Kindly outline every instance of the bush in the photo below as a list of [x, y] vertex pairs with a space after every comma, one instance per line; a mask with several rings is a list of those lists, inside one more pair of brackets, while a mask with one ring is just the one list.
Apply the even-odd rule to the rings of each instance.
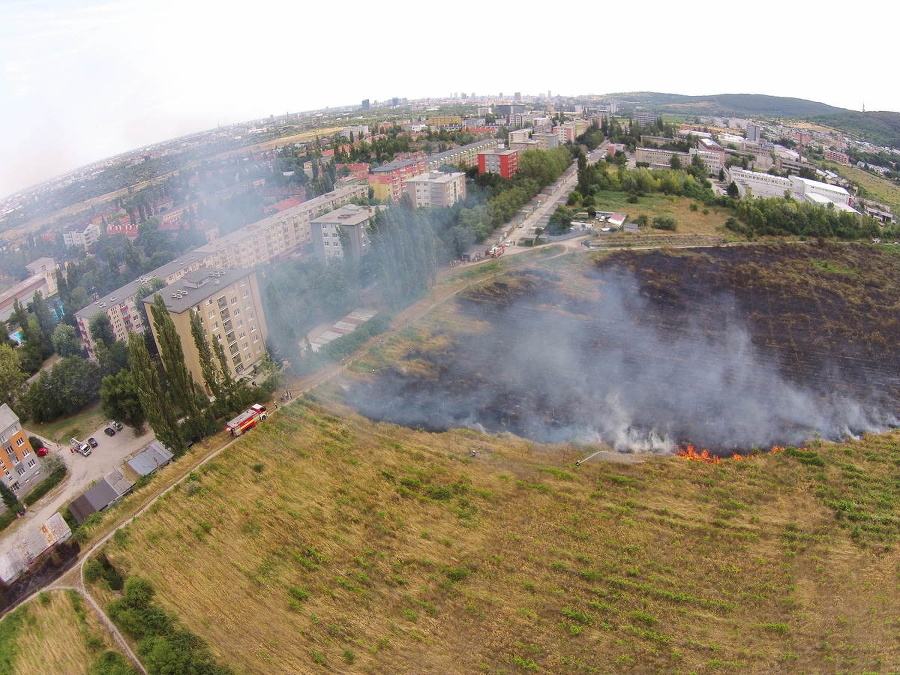
[[652, 227], [655, 229], [671, 231], [675, 231], [677, 227], [677, 222], [675, 218], [671, 216], [657, 216], [653, 221]]
[[29, 492], [22, 500], [24, 504], [31, 505], [35, 503], [63, 480], [67, 474], [67, 469], [63, 462], [56, 456], [49, 456], [45, 462], [46, 466], [50, 471], [49, 475]]

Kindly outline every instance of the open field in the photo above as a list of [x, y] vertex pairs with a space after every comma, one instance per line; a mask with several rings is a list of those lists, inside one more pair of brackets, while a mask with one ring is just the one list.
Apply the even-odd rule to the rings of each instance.
[[[677, 219], [677, 234], [717, 235], [727, 239], [735, 239], [735, 235], [724, 228], [724, 224], [731, 213], [725, 209], [714, 206], [706, 207], [701, 203], [697, 203], [698, 211], [691, 211], [690, 204], [695, 202], [689, 198], [659, 194], [650, 194], [640, 197], [637, 203], [633, 204], [627, 202], [628, 195], [622, 191], [599, 191], [595, 197], [597, 210], [627, 213], [629, 221], [633, 221], [641, 214], [647, 215], [651, 222], [655, 216], [668, 215]], [[649, 226], [646, 231], [654, 232]], [[707, 215], [702, 212], [708, 210]]]
[[[0, 672], [21, 675], [45, 675], [49, 673], [85, 673], [103, 651], [115, 649], [110, 638], [93, 612], [75, 591], [53, 591], [42, 594], [38, 599], [19, 609], [11, 616], [4, 619], [4, 623], [10, 622], [17, 626], [3, 646], [3, 655], [0, 659]], [[6, 658], [11, 651], [13, 655], [11, 661]]]
[[830, 162], [827, 167], [859, 185], [869, 193], [873, 199], [890, 205], [896, 208], [900, 208], [900, 186], [890, 181], [871, 174], [854, 166], [845, 166]]
[[626, 672], [707, 672], [749, 667], [751, 672], [860, 670], [891, 673], [900, 663], [893, 599], [898, 591], [898, 561], [888, 548], [898, 535], [896, 513], [883, 505], [898, 498], [890, 474], [900, 457], [900, 433], [839, 445], [819, 443], [808, 452], [771, 454], [717, 464], [649, 457], [642, 463], [588, 463], [574, 469], [573, 462], [595, 448], [540, 445], [465, 431], [431, 434], [369, 422], [332, 404], [303, 399], [287, 407], [166, 498], [105, 548], [121, 572], [151, 579], [161, 602], [208, 642], [221, 662], [241, 672]]

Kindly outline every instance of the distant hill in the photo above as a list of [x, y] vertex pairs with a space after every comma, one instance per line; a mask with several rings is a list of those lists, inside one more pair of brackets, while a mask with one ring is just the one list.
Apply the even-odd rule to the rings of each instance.
[[630, 106], [654, 107], [664, 112], [686, 115], [738, 115], [796, 119], [800, 118], [837, 129], [843, 132], [880, 145], [900, 146], [900, 113], [888, 111], [860, 112], [798, 98], [751, 94], [722, 94], [702, 96], [691, 96], [654, 92], [609, 93], [606, 97], [621, 101], [627, 110]]

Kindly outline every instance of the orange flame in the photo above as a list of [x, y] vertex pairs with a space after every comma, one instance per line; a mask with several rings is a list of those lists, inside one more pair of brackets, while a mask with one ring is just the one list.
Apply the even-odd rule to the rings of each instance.
[[[676, 452], [676, 456], [687, 460], [705, 462], [715, 464], [721, 463], [722, 458], [712, 454], [706, 448], [698, 452], [692, 445], [688, 445]], [[739, 461], [747, 460], [762, 453], [755, 452], [747, 455], [743, 455], [735, 453], [728, 459]], [[772, 446], [768, 454], [775, 454], [783, 452], [786, 448], [779, 446]]]

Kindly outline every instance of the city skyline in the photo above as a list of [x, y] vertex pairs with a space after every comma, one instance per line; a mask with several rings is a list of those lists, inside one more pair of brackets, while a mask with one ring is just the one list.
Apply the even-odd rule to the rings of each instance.
[[[860, 23], [873, 19], [866, 38], [867, 51], [842, 49], [835, 57], [824, 52], [842, 17], [769, 2], [756, 3], [751, 11], [702, 1], [687, 10], [674, 5], [636, 10], [619, 6], [585, 10], [583, 19], [549, 28], [543, 20], [492, 6], [481, 7], [477, 18], [447, 12], [434, 27], [418, 4], [402, 0], [384, 17], [367, 4], [351, 2], [336, 16], [328, 6], [292, 7], [264, 0], [238, 12], [204, 0], [190, 2], [127, 0], [46, 0], [6, 3], [0, 10], [0, 93], [4, 102], [0, 119], [7, 132], [0, 141], [0, 196], [5, 196], [81, 166], [171, 138], [242, 121], [400, 96], [412, 99], [449, 96], [451, 92], [523, 94], [599, 95], [620, 91], [654, 91], [692, 95], [751, 93], [802, 98], [855, 110], [900, 110], [900, 92], [884, 85], [877, 62], [891, 63], [888, 29], [869, 0], [853, 5]], [[507, 31], [516, 48], [495, 53], [490, 38]]]

